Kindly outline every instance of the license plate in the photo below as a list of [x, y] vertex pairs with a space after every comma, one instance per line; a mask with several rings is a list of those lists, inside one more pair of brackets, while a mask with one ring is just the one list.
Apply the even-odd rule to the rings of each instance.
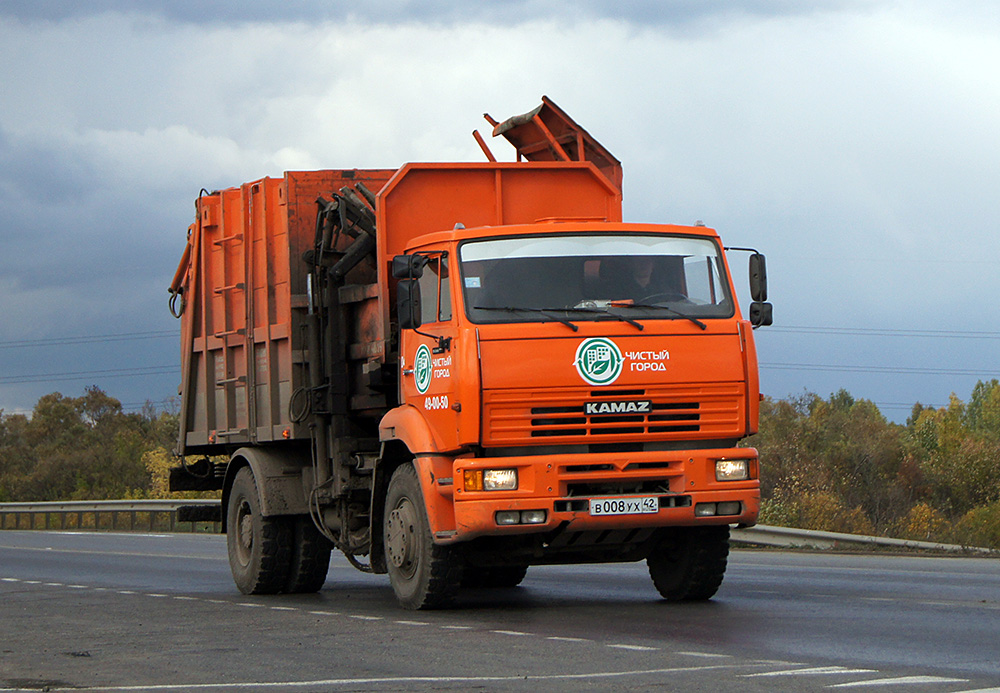
[[608, 498], [596, 498], [590, 499], [589, 514], [593, 516], [643, 514], [653, 514], [659, 512], [659, 499], [655, 496], [648, 497]]

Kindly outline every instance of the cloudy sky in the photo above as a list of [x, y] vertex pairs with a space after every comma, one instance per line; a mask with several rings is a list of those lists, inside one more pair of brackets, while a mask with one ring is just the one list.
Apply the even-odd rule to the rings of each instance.
[[[223, 0], [3, 0], [0, 7], [0, 402], [3, 413], [29, 412], [43, 393], [79, 394], [96, 384], [132, 409], [169, 399], [179, 381], [177, 322], [167, 313], [167, 287], [179, 260], [198, 190], [226, 187], [291, 169], [396, 167], [408, 161], [483, 161], [470, 131], [485, 127], [483, 111], [499, 119], [531, 110], [546, 93], [624, 163], [626, 220], [709, 224], [731, 245], [754, 246], [766, 253], [777, 325], [757, 331], [764, 393], [779, 398], [810, 391], [825, 396], [841, 388], [878, 403], [889, 418], [904, 421], [914, 401], [941, 407], [953, 392], [967, 400], [975, 381], [1000, 377], [997, 297], [1000, 290], [1000, 4], [959, 0], [778, 0], [458, 1], [420, 0], [239, 2]], [[491, 144], [502, 161], [514, 158], [508, 144]]]

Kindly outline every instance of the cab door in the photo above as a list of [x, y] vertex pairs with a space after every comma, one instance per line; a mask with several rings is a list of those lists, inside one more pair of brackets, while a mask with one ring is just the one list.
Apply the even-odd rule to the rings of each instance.
[[428, 256], [428, 261], [419, 280], [421, 326], [417, 329], [404, 329], [401, 336], [402, 378], [402, 391], [403, 401], [417, 408], [424, 415], [434, 432], [434, 437], [444, 450], [458, 448], [458, 407], [455, 399], [458, 388], [457, 379], [459, 371], [455, 350], [456, 326], [452, 308], [452, 296], [448, 253], [442, 252], [422, 253]]

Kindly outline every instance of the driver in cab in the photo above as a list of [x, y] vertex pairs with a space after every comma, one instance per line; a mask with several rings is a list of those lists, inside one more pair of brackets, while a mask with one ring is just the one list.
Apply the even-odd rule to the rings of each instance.
[[653, 255], [636, 255], [622, 258], [607, 258], [602, 263], [602, 274], [605, 295], [614, 301], [629, 301], [637, 304], [649, 302], [660, 302], [683, 299], [684, 295], [678, 285], [676, 274], [661, 266]]

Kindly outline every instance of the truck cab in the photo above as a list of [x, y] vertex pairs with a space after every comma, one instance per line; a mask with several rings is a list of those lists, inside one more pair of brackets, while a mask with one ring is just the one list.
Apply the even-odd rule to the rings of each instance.
[[644, 553], [659, 527], [753, 525], [760, 507], [757, 451], [736, 444], [755, 429], [759, 394], [751, 323], [741, 318], [719, 236], [708, 228], [598, 222], [551, 222], [543, 224], [457, 229], [429, 236], [396, 260], [401, 372], [400, 409], [389, 413], [379, 427], [384, 441], [400, 435], [396, 421], [406, 416], [424, 422], [426, 439], [404, 441], [416, 456], [435, 542], [468, 542], [465, 552], [478, 554], [485, 565], [615, 559]]

